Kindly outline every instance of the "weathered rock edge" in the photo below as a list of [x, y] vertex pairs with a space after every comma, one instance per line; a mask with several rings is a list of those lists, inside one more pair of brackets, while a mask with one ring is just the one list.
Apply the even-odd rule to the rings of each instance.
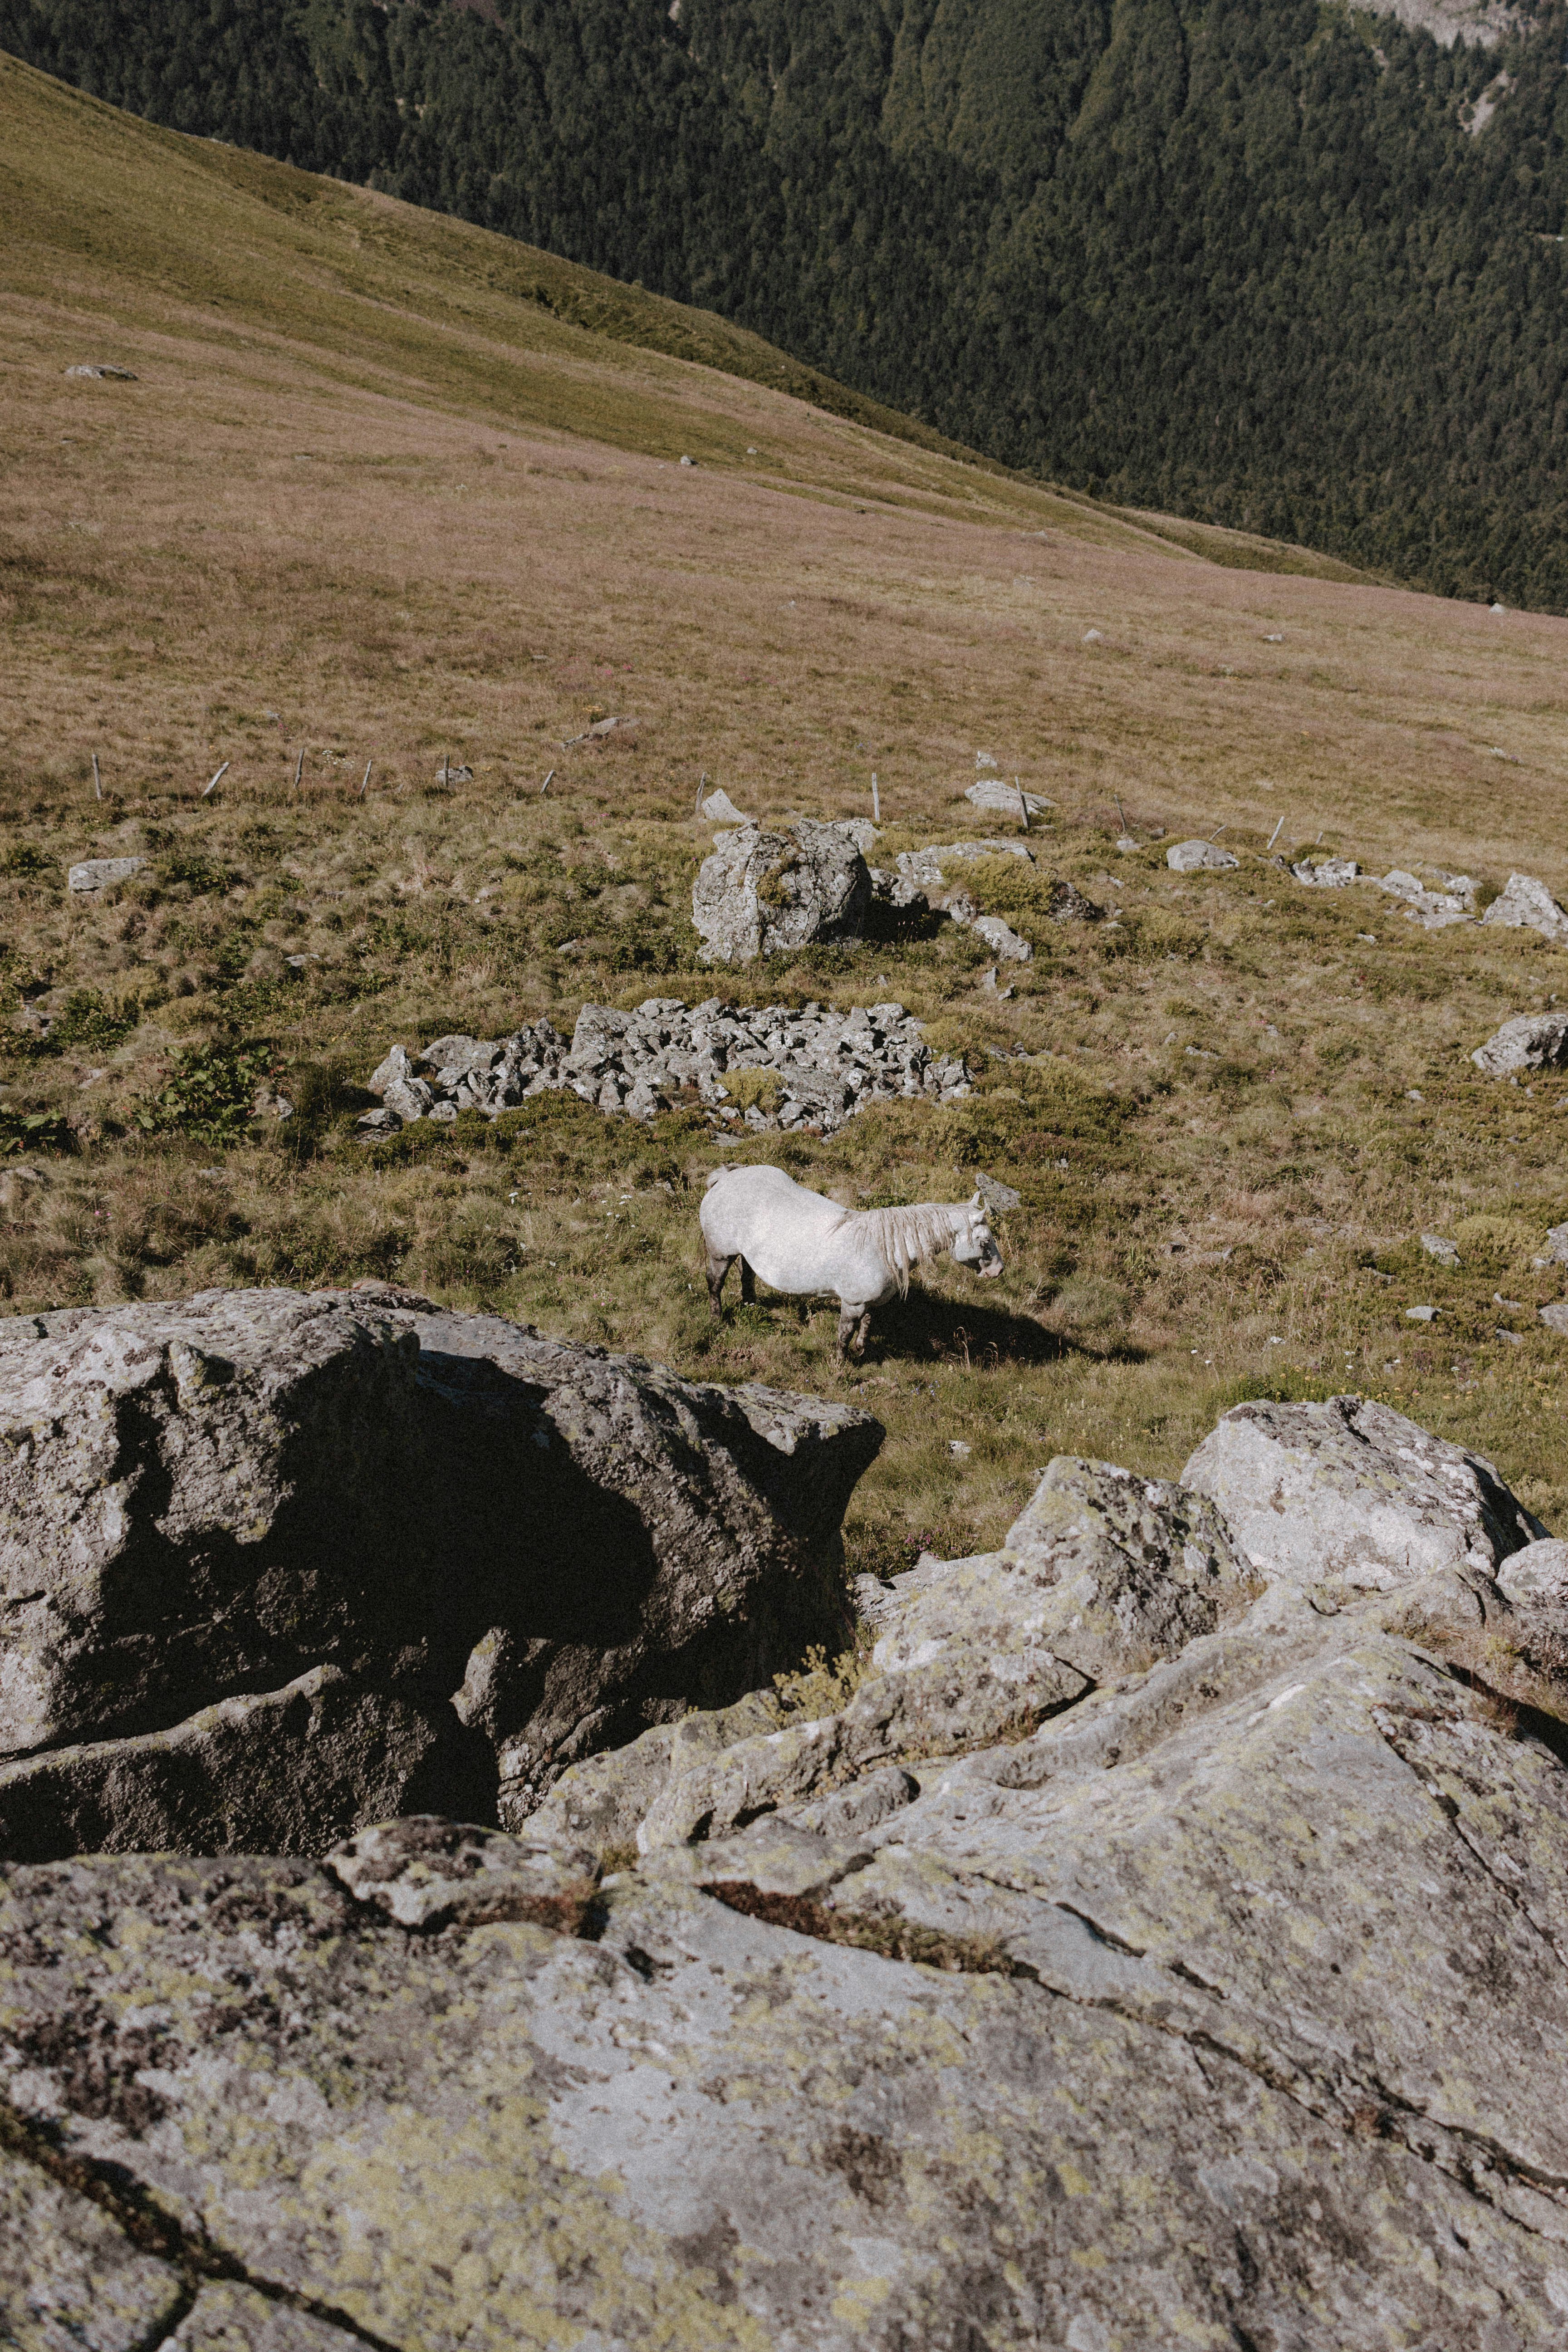
[[387, 1811], [437, 1810], [496, 1818], [527, 1810], [568, 1764], [689, 1706], [731, 1699], [843, 1630], [840, 1520], [853, 1486], [881, 1444], [880, 1425], [850, 1409], [749, 1385], [729, 1391], [488, 1317], [445, 1312], [383, 1285], [357, 1293], [243, 1292], [26, 1319], [0, 1328], [0, 1595], [7, 1608], [0, 1705], [0, 1852], [39, 1860], [85, 1845], [300, 1851]]

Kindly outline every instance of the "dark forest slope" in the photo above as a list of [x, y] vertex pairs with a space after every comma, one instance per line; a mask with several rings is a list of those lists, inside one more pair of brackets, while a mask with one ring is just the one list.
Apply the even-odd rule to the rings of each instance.
[[[1568, 290], [1567, 11], [1545, 10], [1500, 48], [1447, 48], [1392, 21], [1286, 0], [479, 0], [463, 6], [352, 0], [0, 0], [0, 45], [134, 110], [440, 207], [730, 318], [964, 443], [1106, 497], [1307, 542], [1446, 591], [1568, 608]], [[1478, 134], [1467, 127], [1489, 87], [1494, 110]]]

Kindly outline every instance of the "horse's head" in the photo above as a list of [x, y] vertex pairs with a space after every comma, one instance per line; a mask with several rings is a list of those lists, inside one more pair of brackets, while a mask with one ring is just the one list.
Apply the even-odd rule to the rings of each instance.
[[978, 1191], [968, 1206], [965, 1223], [955, 1236], [952, 1245], [952, 1255], [956, 1262], [972, 1266], [978, 1276], [988, 1278], [999, 1276], [1004, 1270], [1004, 1262], [986, 1219], [985, 1202]]

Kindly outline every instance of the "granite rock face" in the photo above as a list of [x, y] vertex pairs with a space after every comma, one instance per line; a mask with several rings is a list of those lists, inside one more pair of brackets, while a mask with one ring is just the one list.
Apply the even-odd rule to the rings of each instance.
[[[883, 1658], [832, 1722], [784, 1720], [760, 1696], [638, 1740], [643, 1817], [704, 1769], [716, 1803], [600, 1879], [582, 1848], [626, 1820], [602, 1805], [588, 1840], [560, 1818], [575, 1782], [585, 1818], [615, 1757], [585, 1762], [516, 1837], [408, 1821], [363, 1833], [323, 1861], [103, 1856], [0, 1870], [0, 2221], [58, 2342], [131, 2349], [178, 2322], [237, 2352], [332, 2352], [339, 2336], [426, 2352], [668, 2344], [727, 2352], [1124, 2352], [1555, 2347], [1568, 2320], [1568, 2120], [1560, 2084], [1568, 2023], [1568, 1778], [1556, 1750], [1442, 1664], [1447, 1643], [1507, 1644], [1523, 1611], [1563, 1612], [1533, 1588], [1513, 1603], [1473, 1555], [1386, 1594], [1255, 1575], [1191, 1489], [1059, 1462], [992, 1564], [926, 1562], [878, 1597]], [[1057, 1658], [1060, 1700], [1032, 1727], [932, 1728], [940, 1691], [896, 1725], [874, 1685], [1031, 1675], [1080, 1636], [1093, 1643], [1092, 1678]], [[858, 1755], [845, 1725], [856, 1710], [894, 1734]], [[757, 1748], [778, 1755], [772, 1794], [754, 1777]]]
[[1166, 852], [1167, 865], [1172, 870], [1184, 873], [1200, 870], [1228, 870], [1236, 867], [1238, 861], [1233, 853], [1207, 840], [1194, 839], [1173, 845]]
[[752, 824], [717, 835], [713, 852], [701, 865], [693, 894], [693, 924], [703, 940], [702, 955], [708, 962], [742, 963], [816, 943], [859, 939], [871, 897], [870, 875], [859, 848], [841, 825], [800, 820], [787, 835], [765, 832]]
[[494, 1818], [497, 1802], [531, 1804], [567, 1763], [699, 1702], [731, 1700], [842, 1627], [839, 1523], [851, 1489], [881, 1442], [879, 1424], [847, 1408], [752, 1387], [723, 1391], [489, 1318], [451, 1314], [375, 1285], [361, 1293], [211, 1292], [180, 1302], [22, 1319], [0, 1328], [0, 1585], [7, 1627], [0, 1679], [0, 1852], [39, 1857], [104, 1845], [297, 1851], [391, 1811], [441, 1810]]
[[1319, 1404], [1243, 1403], [1231, 1409], [1185, 1465], [1183, 1482], [1213, 1499], [1246, 1555], [1270, 1580], [1384, 1591], [1446, 1569], [1495, 1575], [1503, 1559], [1546, 1531], [1514, 1498], [1487, 1459], [1433, 1436], [1386, 1405], [1348, 1394]]

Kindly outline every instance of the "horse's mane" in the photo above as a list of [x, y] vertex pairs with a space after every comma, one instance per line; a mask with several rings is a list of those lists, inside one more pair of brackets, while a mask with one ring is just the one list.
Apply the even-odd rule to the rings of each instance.
[[907, 1296], [910, 1270], [951, 1245], [968, 1213], [964, 1205], [924, 1203], [847, 1213], [845, 1223], [853, 1222], [860, 1234], [866, 1236], [897, 1282], [900, 1297]]

